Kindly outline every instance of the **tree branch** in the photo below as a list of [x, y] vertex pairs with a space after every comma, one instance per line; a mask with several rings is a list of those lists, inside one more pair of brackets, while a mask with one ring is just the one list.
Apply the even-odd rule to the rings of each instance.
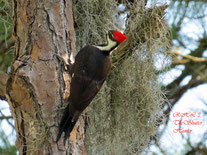
[[191, 88], [195, 87], [206, 82], [207, 81], [201, 80], [192, 79], [188, 84], [181, 87], [177, 86], [177, 88], [173, 90], [170, 91], [171, 95], [170, 93], [168, 96], [169, 99], [173, 99], [174, 101], [172, 102], [176, 103], [187, 90]]
[[171, 51], [171, 53], [177, 55], [178, 56], [180, 56], [187, 59], [175, 59], [174, 61], [175, 63], [179, 63], [183, 64], [187, 63], [191, 61], [198, 62], [205, 62], [206, 63], [207, 62], [207, 58], [196, 57], [194, 56], [188, 55], [184, 55], [178, 52], [178, 50], [173, 50], [175, 51]]
[[159, 149], [162, 153], [163, 155], [167, 155], [166, 151], [162, 148], [158, 140], [156, 140], [155, 144]]
[[9, 119], [13, 119], [13, 117], [11, 116], [5, 116], [0, 110], [0, 112], [2, 116], [0, 116], [0, 118], [1, 120], [6, 119], [7, 123], [12, 127], [15, 128], [13, 124], [9, 121]]
[[169, 119], [169, 115], [170, 112], [173, 107], [181, 97], [186, 91], [197, 86], [201, 84], [206, 83], [206, 80], [202, 80], [201, 78], [201, 80], [191, 79], [187, 85], [181, 86], [183, 87], [177, 86], [176, 88], [168, 89], [168, 93], [169, 92], [166, 96], [170, 101], [171, 103], [169, 107], [168, 105], [168, 108], [164, 111], [164, 115], [167, 116], [168, 116], [167, 118], [166, 116], [167, 121], [166, 119], [166, 126], [167, 126]]
[[8, 120], [9, 119], [13, 119], [13, 117], [11, 116], [0, 116], [0, 120], [7, 119]]
[[6, 100], [6, 85], [8, 78], [8, 74], [1, 71], [0, 72], [0, 99], [5, 100]]

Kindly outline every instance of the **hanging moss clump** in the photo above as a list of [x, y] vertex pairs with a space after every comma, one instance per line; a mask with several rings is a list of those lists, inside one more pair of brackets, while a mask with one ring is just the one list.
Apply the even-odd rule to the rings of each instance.
[[[165, 65], [168, 60], [169, 55], [166, 52], [169, 47], [168, 28], [163, 18], [166, 5], [146, 10], [143, 6], [143, 2], [137, 0], [131, 6], [128, 20], [126, 22], [126, 29], [125, 31], [128, 38], [125, 43], [113, 51], [113, 70], [107, 79], [100, 91], [86, 111], [90, 120], [86, 130], [86, 141], [88, 154], [104, 154], [108, 155], [113, 154], [121, 155], [130, 154], [138, 154], [144, 151], [147, 147], [152, 139], [156, 137], [158, 127], [160, 123], [162, 123], [163, 117], [162, 110], [163, 106], [167, 101], [158, 81], [158, 77], [156, 74], [156, 69], [155, 62], [159, 61]], [[79, 1], [75, 4], [75, 19], [77, 26], [76, 30], [78, 47], [80, 48], [87, 44], [98, 44], [103, 43], [105, 32], [111, 29], [119, 29], [113, 20], [117, 13], [117, 2], [115, 1], [100, 0], [94, 1], [87, 0], [85, 1]], [[164, 55], [167, 58], [158, 60], [160, 54]]]

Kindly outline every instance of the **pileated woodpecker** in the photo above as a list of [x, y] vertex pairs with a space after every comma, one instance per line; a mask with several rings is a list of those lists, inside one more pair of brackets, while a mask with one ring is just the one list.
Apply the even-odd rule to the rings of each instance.
[[59, 131], [56, 142], [58, 142], [63, 132], [65, 132], [64, 139], [64, 145], [70, 133], [73, 129], [79, 117], [82, 112], [90, 103], [99, 91], [107, 76], [110, 71], [111, 65], [111, 59], [110, 52], [114, 49], [128, 37], [124, 36], [120, 31], [109, 30], [106, 35], [107, 44], [97, 45], [98, 46], [92, 45], [88, 45], [81, 49], [75, 58], [75, 62], [73, 66], [72, 76], [70, 90], [69, 103], [65, 110], [63, 117], [59, 126]]

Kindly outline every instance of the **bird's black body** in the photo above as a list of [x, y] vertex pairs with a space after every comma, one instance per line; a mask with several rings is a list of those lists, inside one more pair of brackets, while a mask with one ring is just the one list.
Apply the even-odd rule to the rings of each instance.
[[[111, 38], [110, 34], [107, 34], [108, 36], [107, 40], [108, 44], [106, 45], [94, 46], [88, 45], [81, 49], [75, 58], [75, 62], [73, 66], [72, 77], [70, 89], [69, 104], [66, 108], [60, 124], [59, 127], [59, 133], [57, 137], [57, 143], [60, 138], [63, 132], [65, 132], [64, 141], [64, 143], [75, 125], [75, 124], [83, 110], [87, 107], [99, 91], [107, 76], [110, 71], [111, 65], [111, 60], [110, 53], [119, 43], [115, 41], [112, 41]], [[107, 47], [108, 48], [103, 48], [103, 47]], [[110, 40], [111, 44], [109, 42]]]

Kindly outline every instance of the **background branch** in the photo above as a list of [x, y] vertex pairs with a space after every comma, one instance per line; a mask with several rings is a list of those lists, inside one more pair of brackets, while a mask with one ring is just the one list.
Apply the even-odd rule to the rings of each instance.
[[9, 119], [13, 119], [13, 117], [11, 116], [5, 116], [0, 110], [1, 117], [0, 115], [0, 120], [6, 120], [9, 125], [14, 129], [15, 128], [13, 124], [13, 123], [10, 122]]
[[178, 62], [182, 63], [186, 63], [191, 61], [198, 62], [207, 62], [207, 58], [199, 57], [197, 57], [189, 55], [184, 55], [180, 53], [176, 50], [172, 51], [171, 52], [171, 53], [177, 55], [178, 56], [180, 56], [187, 59], [178, 59], [174, 60], [175, 63], [179, 63]]
[[13, 119], [13, 117], [11, 116], [0, 116], [1, 121], [2, 120], [5, 119], [9, 120], [7, 119]]
[[0, 72], [0, 99], [5, 100], [6, 100], [6, 94], [5, 96], [6, 92], [6, 85], [8, 78], [8, 74], [1, 71]]

